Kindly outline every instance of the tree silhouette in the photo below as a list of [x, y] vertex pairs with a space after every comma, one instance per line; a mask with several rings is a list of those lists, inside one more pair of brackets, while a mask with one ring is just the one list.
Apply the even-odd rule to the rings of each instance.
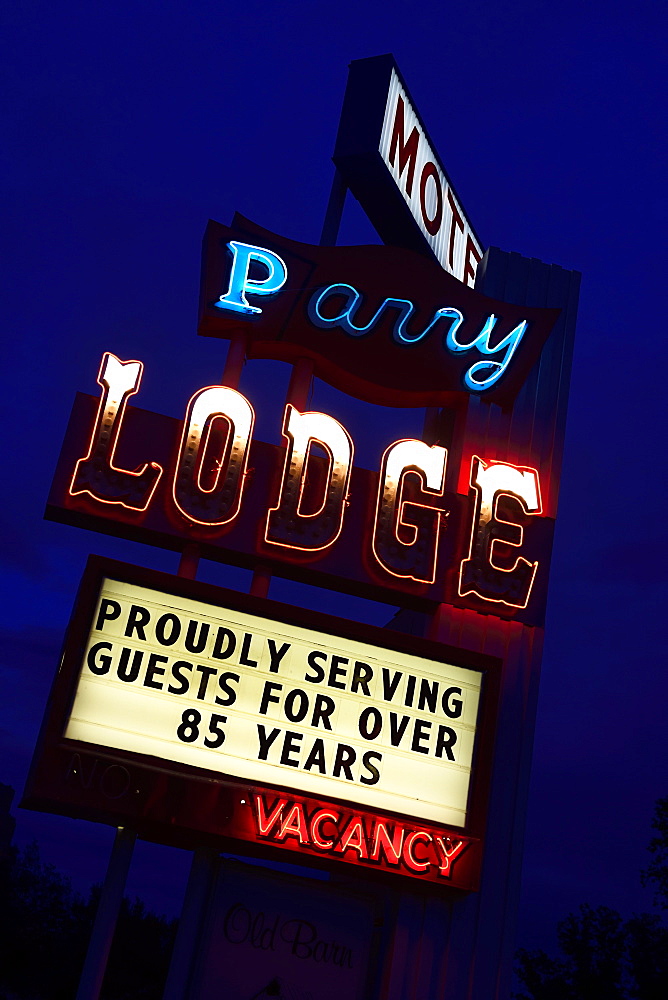
[[[577, 914], [571, 914], [559, 923], [557, 935], [560, 954], [555, 960], [541, 950], [519, 949], [517, 957], [516, 971], [522, 990], [514, 994], [516, 1000], [665, 1000], [668, 996], [668, 929], [657, 914], [641, 914], [625, 920], [614, 910], [604, 906], [594, 908], [582, 904]], [[650, 841], [651, 864], [641, 874], [643, 885], [653, 884], [656, 890], [655, 904], [668, 909], [668, 798], [658, 800], [652, 825], [659, 834]]]
[[668, 796], [657, 801], [654, 816], [652, 822], [652, 828], [657, 831], [657, 836], [653, 837], [649, 844], [648, 849], [652, 857], [649, 866], [641, 872], [641, 881], [644, 886], [653, 884], [655, 889], [655, 905], [668, 910]]
[[[72, 890], [71, 883], [52, 866], [43, 864], [36, 844], [30, 844], [23, 852], [11, 847], [0, 860], [0, 898], [3, 904], [0, 910], [0, 1000], [71, 1000], [75, 996], [101, 889], [95, 886], [86, 900]], [[175, 924], [147, 911], [141, 901], [123, 899], [101, 1000], [161, 1000], [172, 945]]]

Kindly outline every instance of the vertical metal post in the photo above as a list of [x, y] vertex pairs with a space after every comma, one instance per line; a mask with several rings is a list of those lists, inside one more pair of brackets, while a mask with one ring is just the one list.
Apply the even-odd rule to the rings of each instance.
[[75, 1000], [98, 1000], [106, 971], [107, 962], [114, 934], [136, 838], [134, 831], [118, 827], [110, 857], [104, 884], [101, 893], [86, 957]]
[[311, 387], [314, 367], [313, 361], [306, 358], [299, 358], [295, 364], [292, 371], [286, 399], [286, 403], [290, 403], [302, 412], [307, 409]]
[[167, 979], [163, 1000], [185, 1000], [190, 979], [203, 919], [213, 879], [217, 852], [210, 848], [199, 848], [194, 852], [190, 872]]
[[195, 580], [197, 572], [200, 556], [200, 548], [198, 544], [194, 542], [188, 542], [183, 548], [177, 572], [177, 576]]
[[237, 330], [231, 337], [222, 378], [221, 384], [231, 388], [238, 388], [239, 383], [245, 362], [247, 340], [245, 330]]
[[249, 593], [253, 596], [264, 598], [268, 596], [272, 575], [271, 568], [263, 565], [257, 565], [254, 570]]
[[320, 239], [320, 246], [336, 245], [347, 192], [347, 187], [340, 172], [336, 169], [331, 188]]

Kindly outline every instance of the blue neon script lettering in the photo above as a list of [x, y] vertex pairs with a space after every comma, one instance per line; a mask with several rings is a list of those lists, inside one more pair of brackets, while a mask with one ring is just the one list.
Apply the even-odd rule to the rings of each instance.
[[[457, 331], [463, 320], [460, 313], [460, 319], [451, 326], [446, 336], [446, 347], [454, 353], [465, 352], [474, 348], [484, 355], [493, 355], [505, 349], [502, 362], [482, 360], [473, 364], [464, 375], [464, 384], [472, 391], [481, 391], [493, 385], [501, 376], [507, 368], [523, 336], [528, 324], [526, 320], [522, 321], [492, 348], [490, 346], [490, 336], [499, 319], [493, 313], [489, 316], [478, 336], [467, 344], [460, 343], [456, 337]], [[485, 369], [492, 369], [487, 377], [477, 377], [484, 374]]]
[[[464, 374], [464, 383], [471, 392], [480, 392], [492, 387], [506, 371], [528, 325], [527, 320], [522, 321], [493, 347], [490, 346], [491, 335], [499, 319], [493, 313], [489, 316], [480, 332], [467, 344], [457, 339], [457, 334], [464, 321], [464, 316], [458, 309], [447, 307], [437, 309], [432, 319], [422, 331], [411, 333], [408, 329], [408, 322], [415, 309], [414, 304], [409, 300], [388, 297], [384, 300], [368, 323], [362, 326], [355, 325], [354, 317], [361, 303], [362, 295], [357, 289], [347, 283], [337, 283], [318, 290], [308, 303], [308, 315], [313, 324], [322, 329], [339, 327], [350, 337], [361, 337], [371, 332], [386, 309], [396, 309], [396, 317], [393, 329], [393, 337], [396, 342], [408, 345], [418, 343], [429, 335], [441, 320], [450, 321], [443, 345], [452, 353], [460, 353], [475, 349], [481, 354], [489, 356], [504, 354], [500, 360], [481, 360], [474, 363]], [[335, 315], [327, 316], [323, 314], [322, 307], [328, 300], [335, 297], [343, 300], [343, 304]]]
[[[235, 241], [231, 241], [227, 246], [232, 255], [232, 262], [228, 290], [214, 305], [218, 308], [248, 315], [260, 314], [262, 309], [249, 303], [247, 295], [267, 296], [276, 294], [283, 286], [287, 279], [287, 267], [281, 257], [267, 249]], [[250, 276], [251, 267], [253, 263], [261, 265], [266, 272], [266, 276], [259, 278]]]

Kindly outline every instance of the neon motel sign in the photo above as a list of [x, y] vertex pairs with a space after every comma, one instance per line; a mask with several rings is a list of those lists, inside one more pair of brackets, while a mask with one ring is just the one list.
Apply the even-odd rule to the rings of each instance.
[[[396, 343], [407, 346], [417, 344], [429, 337], [441, 336], [443, 349], [451, 354], [470, 354], [473, 350], [483, 356], [464, 371], [463, 384], [468, 391], [477, 393], [493, 387], [505, 373], [527, 329], [528, 321], [524, 318], [512, 329], [498, 336], [499, 318], [492, 312], [486, 319], [481, 329], [475, 332], [470, 340], [462, 341], [458, 335], [465, 318], [459, 309], [450, 306], [438, 307], [430, 320], [422, 329], [411, 329], [409, 323], [416, 310], [415, 302], [402, 298], [386, 297], [376, 306], [370, 319], [361, 325], [355, 322], [364, 300], [362, 293], [352, 285], [344, 282], [337, 282], [315, 290], [307, 305], [308, 316], [314, 327], [322, 329], [339, 328], [350, 338], [359, 338], [371, 333], [387, 312], [393, 315], [392, 336]], [[249, 302], [248, 295], [261, 298], [278, 295], [288, 280], [288, 269], [284, 260], [266, 248], [230, 241], [227, 246], [232, 258], [228, 289], [214, 304], [216, 308], [246, 317], [261, 315], [262, 307]], [[259, 266], [265, 271], [263, 277], [251, 276], [251, 268]]]
[[560, 311], [515, 305], [486, 296], [447, 273], [435, 261], [415, 251], [380, 245], [344, 247], [315, 246], [288, 240], [236, 214], [231, 227], [210, 221], [205, 232], [198, 332], [204, 336], [231, 339], [243, 332], [247, 357], [286, 360], [311, 359], [317, 375], [351, 395], [370, 402], [394, 407], [430, 405], [460, 407], [469, 394], [509, 407], [537, 361]]
[[[180, 844], [209, 842], [235, 849], [240, 840], [269, 857], [297, 853], [474, 890], [480, 874], [504, 643], [542, 622], [555, 498], [548, 434], [532, 404], [556, 371], [562, 332], [545, 348], [561, 310], [498, 301], [476, 290], [476, 271], [495, 259], [484, 253], [391, 57], [353, 62], [333, 161], [387, 245], [313, 246], [286, 239], [236, 214], [230, 227], [209, 221], [204, 240], [198, 334], [234, 341], [223, 384], [206, 385], [194, 392], [179, 420], [129, 405], [141, 388], [144, 364], [105, 352], [98, 371], [99, 397], [77, 395], [47, 505], [47, 517], [181, 551], [193, 542], [199, 555], [423, 611], [455, 645], [385, 630], [93, 556], [86, 568], [26, 791], [26, 805], [132, 827], [144, 835]], [[377, 406], [439, 408], [442, 424], [428, 440], [405, 437], [386, 443], [373, 471], [354, 466], [355, 442], [347, 427], [328, 413], [301, 408], [292, 394], [282, 412], [282, 447], [257, 440], [253, 402], [236, 387], [242, 359], [290, 361], [346, 393]], [[459, 626], [474, 633], [474, 645], [456, 632]], [[530, 412], [530, 445], [522, 445]]]
[[387, 870], [408, 870], [409, 874], [421, 875], [429, 873], [443, 879], [450, 879], [456, 862], [469, 845], [468, 839], [404, 820], [388, 820], [376, 815], [366, 818], [340, 807], [321, 807], [310, 810], [300, 801], [288, 796], [270, 796], [255, 792], [252, 803], [257, 836], [272, 844], [286, 844], [291, 840], [310, 853], [323, 855], [335, 859], [347, 855], [347, 860], [368, 867], [383, 867]]
[[[257, 440], [253, 402], [233, 384], [212, 384], [194, 391], [180, 420], [130, 405], [141, 389], [144, 364], [105, 352], [98, 371], [99, 396], [77, 395], [47, 506], [49, 518], [179, 550], [194, 541], [201, 555], [432, 613], [438, 605], [533, 625], [541, 624], [552, 519], [544, 516], [540, 472], [466, 436], [470, 407], [511, 408], [550, 333], [558, 311], [517, 306], [485, 297], [415, 252], [394, 247], [315, 247], [286, 240], [236, 215], [232, 228], [210, 223], [205, 236], [199, 334], [241, 340], [244, 357], [311, 361], [313, 374], [373, 405], [443, 407], [456, 417], [452, 435], [437, 443], [406, 437], [384, 443], [372, 471], [355, 466], [355, 436], [334, 416], [287, 402], [281, 413], [282, 447]], [[125, 821], [169, 839], [202, 836], [255, 845], [255, 850], [303, 854], [470, 889], [478, 883], [500, 664], [497, 659], [241, 594], [92, 557], [85, 575], [68, 640], [46, 740], [29, 785], [28, 802], [55, 808], [68, 814]]]
[[[248, 461], [255, 414], [251, 403], [240, 391], [224, 386], [206, 386], [194, 394], [187, 407], [178, 454], [170, 471], [150, 459], [136, 469], [121, 468], [114, 455], [122, 437], [128, 399], [140, 389], [143, 367], [141, 361], [123, 361], [106, 352], [97, 377], [102, 390], [87, 452], [78, 460], [70, 475], [69, 494], [73, 497], [84, 495], [97, 503], [119, 506], [137, 514], [149, 511], [161, 479], [169, 476], [169, 502], [182, 522], [221, 532], [230, 527], [240, 515], [248, 482]], [[278, 491], [264, 513], [263, 541], [274, 552], [322, 553], [336, 545], [354, 497], [348, 495], [355, 448], [352, 437], [341, 423], [325, 413], [301, 411], [287, 403], [283, 415], [284, 463]], [[471, 504], [469, 545], [459, 567], [459, 595], [473, 594], [485, 601], [526, 608], [539, 564], [522, 556], [523, 531], [522, 516], [542, 514], [538, 470], [474, 455], [470, 467]], [[435, 581], [442, 520], [438, 502], [444, 494], [448, 455], [446, 448], [410, 438], [390, 443], [383, 454], [378, 475], [374, 520], [368, 541], [368, 557], [391, 576], [429, 584]], [[304, 503], [313, 449], [318, 444], [326, 453], [326, 471], [319, 478], [316, 497], [310, 489], [308, 510]], [[503, 497], [514, 505], [518, 515], [516, 521], [500, 513], [499, 504]], [[225, 427], [213, 453], [209, 443], [214, 425]], [[409, 478], [414, 484], [410, 497], [405, 495]]]

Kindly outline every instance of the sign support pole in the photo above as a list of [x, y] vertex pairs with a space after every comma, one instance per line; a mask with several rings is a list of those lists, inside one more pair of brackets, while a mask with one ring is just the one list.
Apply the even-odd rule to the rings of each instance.
[[213, 848], [198, 848], [194, 853], [170, 965], [163, 1000], [182, 1000], [186, 993], [205, 909], [212, 883], [217, 853]]
[[114, 934], [136, 838], [136, 832], [122, 827], [118, 827], [100, 897], [84, 966], [75, 1000], [98, 1000], [106, 971], [107, 962]]
[[337, 168], [334, 175], [320, 238], [320, 246], [336, 245], [348, 188], [341, 173]]

